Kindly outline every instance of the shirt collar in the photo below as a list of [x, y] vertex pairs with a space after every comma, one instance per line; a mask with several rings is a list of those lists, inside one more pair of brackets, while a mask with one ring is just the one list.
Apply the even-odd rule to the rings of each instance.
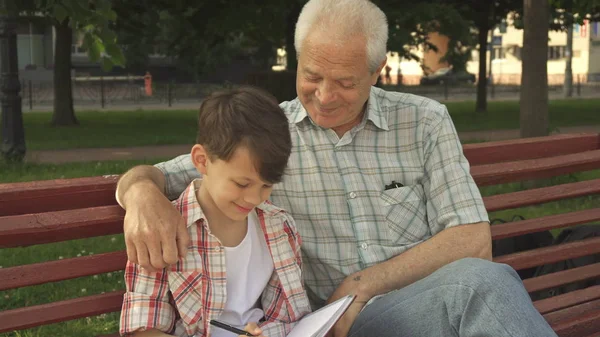
[[[197, 221], [202, 220], [206, 223], [206, 217], [196, 197], [196, 190], [195, 186], [200, 184], [202, 179], [198, 178], [188, 185], [186, 189], [174, 203], [179, 211], [186, 216], [186, 226], [189, 227], [197, 223]], [[285, 212], [284, 210], [274, 205], [269, 201], [267, 200], [256, 207], [254, 211], [260, 215], [261, 213], [267, 216], [273, 216], [280, 212]]]
[[[385, 93], [385, 91], [372, 86], [367, 104], [366, 119], [371, 121], [375, 126], [383, 130], [389, 131], [387, 113], [380, 104], [379, 96]], [[297, 124], [307, 119], [311, 120], [302, 104], [297, 97], [292, 103], [291, 110], [289, 113], [291, 123]]]

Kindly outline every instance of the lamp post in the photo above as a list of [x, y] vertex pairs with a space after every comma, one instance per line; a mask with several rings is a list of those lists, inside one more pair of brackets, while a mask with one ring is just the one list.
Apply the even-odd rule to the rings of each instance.
[[26, 150], [25, 143], [20, 92], [21, 88], [18, 75], [17, 40], [16, 34], [17, 20], [17, 12], [9, 10], [8, 5], [6, 0], [0, 0], [0, 77], [1, 89], [0, 100], [2, 108], [2, 141], [1, 152], [6, 161], [21, 161], [25, 155]]

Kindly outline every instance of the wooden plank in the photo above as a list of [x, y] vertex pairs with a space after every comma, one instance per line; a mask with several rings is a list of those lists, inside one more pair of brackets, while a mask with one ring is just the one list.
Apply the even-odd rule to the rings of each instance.
[[543, 315], [584, 303], [600, 299], [600, 286], [593, 286], [584, 289], [578, 290], [537, 301], [533, 303], [537, 310]]
[[579, 337], [591, 334], [600, 331], [600, 310], [596, 310], [585, 314], [581, 316], [576, 317], [570, 320], [558, 323], [552, 327], [559, 337]]
[[120, 311], [122, 304], [124, 291], [116, 291], [109, 293], [89, 296], [73, 299], [39, 305], [9, 310], [0, 311], [0, 333], [7, 332], [76, 319], [108, 313]]
[[0, 269], [0, 291], [4, 290], [53, 282], [110, 272], [124, 269], [127, 261], [126, 251], [118, 251], [81, 257], [31, 264]]
[[497, 195], [484, 197], [483, 200], [486, 208], [489, 212], [540, 204], [548, 202], [596, 194], [600, 193], [600, 179], [595, 179], [580, 182], [564, 184], [547, 187]]
[[550, 325], [554, 325], [561, 321], [563, 321], [584, 315], [586, 313], [597, 310], [600, 310], [600, 299], [598, 299], [563, 309], [552, 312], [544, 315], [544, 317]]
[[123, 229], [124, 210], [119, 206], [103, 206], [91, 208], [43, 213], [19, 215], [0, 217], [0, 248], [5, 248], [71, 240], [75, 239], [122, 233]]
[[494, 185], [513, 182], [545, 178], [600, 168], [600, 150], [596, 150], [579, 153], [559, 156], [547, 158], [524, 160], [519, 161], [475, 166], [471, 166], [471, 173], [478, 186]]
[[463, 146], [463, 152], [472, 166], [503, 162], [534, 159], [587, 151], [600, 149], [600, 135], [596, 134], [562, 134], [545, 137], [539, 137], [471, 144], [467, 144]]
[[0, 184], [0, 216], [36, 213], [110, 205], [117, 204], [114, 196], [118, 176], [100, 176], [102, 177], [81, 178], [26, 182], [22, 183]]
[[494, 262], [507, 264], [518, 270], [524, 269], [574, 258], [600, 253], [600, 236], [588, 239], [552, 246], [521, 252], [499, 256], [494, 258]]
[[492, 239], [495, 240], [519, 236], [531, 233], [583, 224], [589, 223], [600, 219], [600, 208], [595, 208], [586, 210], [541, 217], [519, 221], [498, 224], [491, 226]]
[[592, 279], [600, 276], [600, 263], [597, 263], [588, 265], [540, 276], [526, 279], [523, 282], [526, 288], [530, 293], [576, 282]]

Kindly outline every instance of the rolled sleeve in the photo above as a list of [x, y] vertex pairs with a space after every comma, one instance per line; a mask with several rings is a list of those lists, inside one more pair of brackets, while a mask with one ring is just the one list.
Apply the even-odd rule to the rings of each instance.
[[156, 329], [164, 332], [169, 333], [173, 330], [176, 319], [176, 312], [169, 300], [167, 276], [165, 271], [153, 273], [146, 271], [137, 265], [128, 262], [125, 272], [125, 282], [127, 291], [124, 295], [120, 321], [120, 335], [125, 336], [130, 335], [137, 331], [144, 331], [150, 329]]
[[462, 151], [462, 147], [456, 131], [446, 108], [442, 106], [438, 116], [424, 136], [424, 148], [425, 170], [424, 189], [427, 196], [427, 210], [429, 218], [429, 225], [433, 236], [443, 229], [459, 225], [488, 221], [488, 215], [479, 190], [470, 173], [470, 166]]
[[165, 176], [165, 193], [169, 200], [173, 200], [177, 198], [193, 180], [200, 177], [199, 173], [192, 162], [190, 154], [185, 154], [168, 161], [159, 163], [155, 165]]

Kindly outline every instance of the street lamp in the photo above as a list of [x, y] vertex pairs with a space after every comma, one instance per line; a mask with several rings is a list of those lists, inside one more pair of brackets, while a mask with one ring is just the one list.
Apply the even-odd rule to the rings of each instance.
[[1, 152], [6, 161], [21, 161], [25, 155], [26, 150], [25, 143], [20, 91], [21, 89], [18, 74], [17, 39], [16, 35], [17, 19], [18, 13], [9, 9], [6, 0], [0, 0], [0, 79], [1, 87], [0, 100], [2, 108], [2, 141]]

